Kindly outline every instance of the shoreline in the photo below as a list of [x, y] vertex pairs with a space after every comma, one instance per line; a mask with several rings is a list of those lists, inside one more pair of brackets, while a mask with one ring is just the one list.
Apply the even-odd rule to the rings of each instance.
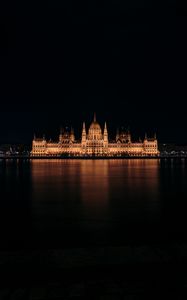
[[2, 156], [1, 158], [0, 156], [0, 160], [18, 160], [16, 159], [23, 160], [50, 160], [58, 160], [56, 159], [63, 160], [106, 160], [111, 160], [116, 159], [114, 160], [125, 159], [125, 160], [132, 159], [163, 159], [187, 159], [187, 156], [114, 156], [102, 157], [100, 156], [96, 157], [92, 156], [88, 157], [78, 156]]

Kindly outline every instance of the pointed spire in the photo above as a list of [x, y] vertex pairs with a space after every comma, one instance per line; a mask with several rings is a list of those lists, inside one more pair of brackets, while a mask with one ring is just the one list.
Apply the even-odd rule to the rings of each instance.
[[119, 138], [119, 126], [116, 131], [116, 142]]
[[106, 122], [105, 121], [104, 128], [104, 140], [105, 146], [108, 145], [108, 135]]
[[33, 137], [34, 141], [36, 140], [36, 136], [34, 132], [34, 139]]
[[74, 130], [72, 126], [71, 125], [70, 135], [70, 139], [73, 143], [75, 139], [74, 133]]
[[85, 123], [84, 121], [83, 124], [83, 130], [86, 130]]
[[71, 127], [71, 131], [70, 129], [71, 134], [74, 134], [74, 130], [72, 126]]
[[147, 140], [147, 133], [145, 133], [145, 140]]
[[86, 131], [85, 122], [83, 122], [82, 136], [82, 142], [85, 143], [86, 141]]
[[104, 135], [108, 135], [106, 122], [105, 121], [104, 130]]
[[96, 122], [96, 113], [94, 111], [94, 122]]
[[107, 130], [107, 127], [106, 122], [105, 120], [104, 130], [108, 131]]
[[86, 131], [85, 122], [83, 122], [83, 124], [82, 135], [85, 135], [86, 137]]
[[60, 135], [63, 135], [65, 131], [64, 129], [65, 128], [61, 126], [60, 129]]
[[155, 141], [157, 139], [156, 134], [156, 133], [155, 131], [154, 137]]

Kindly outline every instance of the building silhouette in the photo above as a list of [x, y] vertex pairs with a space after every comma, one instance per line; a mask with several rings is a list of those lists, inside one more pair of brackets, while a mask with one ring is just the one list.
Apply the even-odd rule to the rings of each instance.
[[100, 157], [131, 156], [159, 156], [158, 145], [156, 135], [152, 138], [148, 138], [146, 134], [143, 141], [139, 140], [139, 142], [132, 142], [131, 135], [129, 130], [117, 130], [116, 137], [115, 141], [109, 142], [107, 126], [105, 121], [103, 132], [100, 125], [96, 120], [96, 116], [94, 113], [94, 118], [87, 132], [85, 122], [83, 122], [81, 141], [75, 139], [74, 131], [72, 127], [70, 131], [62, 129], [60, 130], [59, 139], [57, 142], [47, 141], [45, 137], [39, 139], [34, 136], [32, 143], [32, 147], [31, 156], [74, 156], [87, 157], [91, 156]]

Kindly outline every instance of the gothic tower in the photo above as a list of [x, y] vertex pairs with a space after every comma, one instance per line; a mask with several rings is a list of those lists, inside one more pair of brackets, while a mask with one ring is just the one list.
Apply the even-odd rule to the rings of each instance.
[[131, 136], [130, 131], [128, 126], [127, 133], [127, 142], [130, 143], [131, 143]]
[[120, 137], [119, 132], [119, 128], [117, 128], [116, 135], [116, 143], [118, 141]]
[[64, 131], [62, 127], [60, 129], [59, 140], [60, 144], [61, 143], [63, 138], [63, 131]]
[[105, 121], [104, 130], [104, 142], [107, 143], [108, 143], [108, 134], [106, 122]]
[[83, 122], [82, 136], [82, 140], [83, 142], [86, 141], [86, 133], [85, 122]]
[[85, 122], [83, 122], [82, 137], [81, 142], [82, 154], [85, 154], [86, 152], [86, 131]]
[[73, 142], [75, 141], [74, 129], [71, 127], [70, 136], [70, 141]]
[[104, 136], [103, 141], [104, 139], [103, 143], [104, 151], [106, 153], [108, 150], [108, 134], [106, 122], [105, 121], [104, 130]]

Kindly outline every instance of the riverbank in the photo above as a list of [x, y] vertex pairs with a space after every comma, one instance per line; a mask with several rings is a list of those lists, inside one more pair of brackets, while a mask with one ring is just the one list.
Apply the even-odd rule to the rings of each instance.
[[187, 155], [185, 156], [166, 156], [162, 155], [160, 156], [115, 156], [99, 157], [89, 156], [91, 157], [75, 156], [4, 156], [0, 157], [0, 160], [42, 160], [55, 160], [60, 159], [67, 160], [65, 159], [81, 160], [106, 160], [132, 159], [187, 159]]

